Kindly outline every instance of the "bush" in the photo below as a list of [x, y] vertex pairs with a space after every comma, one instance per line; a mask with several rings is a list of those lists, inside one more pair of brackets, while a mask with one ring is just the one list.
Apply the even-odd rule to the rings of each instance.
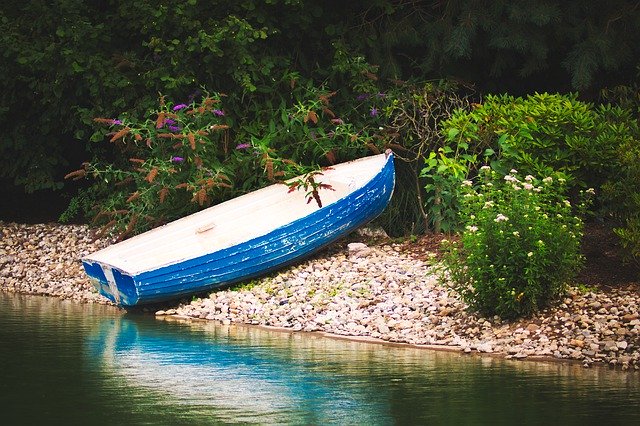
[[[580, 244], [582, 220], [576, 216], [570, 203], [563, 198], [564, 184], [549, 177], [539, 180], [530, 175], [520, 180], [514, 169], [500, 181], [497, 174], [486, 165], [481, 171], [482, 182], [474, 188], [471, 181], [464, 181], [463, 188], [461, 219], [466, 226], [459, 242], [445, 244], [446, 252], [444, 260], [452, 286], [471, 307], [485, 315], [497, 315], [508, 320], [530, 314], [545, 306], [563, 292], [565, 283], [573, 277], [581, 265]], [[583, 211], [584, 203], [578, 210]]]
[[536, 93], [525, 98], [489, 95], [482, 103], [471, 110], [460, 110], [449, 120], [443, 123], [443, 133], [448, 136], [453, 150], [464, 149], [467, 153], [479, 157], [486, 156], [493, 169], [503, 174], [514, 168], [525, 174], [540, 176], [549, 176], [559, 172], [567, 179], [569, 185], [585, 189], [589, 187], [598, 188], [611, 172], [616, 150], [627, 131], [626, 124], [628, 118], [622, 109], [605, 105], [598, 107], [578, 100], [575, 94], [562, 95], [558, 94]]
[[[85, 163], [83, 168], [68, 174], [66, 178], [94, 178], [94, 184], [84, 195], [85, 207], [94, 208], [86, 213], [94, 217], [94, 222], [102, 224], [105, 230], [113, 228], [123, 237], [140, 232], [205, 207], [221, 199], [232, 187], [232, 180], [236, 172], [235, 167], [242, 147], [229, 146], [224, 136], [226, 128], [225, 115], [219, 95], [204, 96], [200, 102], [175, 105], [160, 97], [160, 108], [149, 113], [147, 118], [141, 121], [129, 116], [123, 116], [117, 119], [97, 118], [96, 122], [109, 126], [108, 138], [115, 146], [117, 160], [110, 162], [100, 159]], [[81, 204], [79, 198], [75, 201], [65, 215], [69, 218]], [[94, 207], [90, 200], [100, 200]]]
[[636, 123], [635, 130], [639, 136], [628, 140], [620, 146], [617, 159], [617, 174], [603, 186], [604, 209], [614, 221], [615, 226], [614, 231], [620, 239], [625, 255], [625, 260], [640, 265], [640, 132]]
[[93, 185], [74, 199], [60, 220], [67, 221], [82, 212], [96, 223], [124, 238], [264, 186], [300, 175], [305, 175], [290, 185], [307, 191], [310, 198], [320, 205], [322, 184], [314, 179], [319, 165], [328, 165], [383, 151], [384, 139], [376, 136], [380, 128], [378, 115], [355, 110], [341, 118], [333, 112], [330, 99], [334, 94], [310, 85], [301, 90], [291, 89], [292, 103], [282, 102], [276, 110], [270, 110], [267, 118], [260, 116], [240, 124], [234, 134], [228, 123], [234, 123], [233, 115], [222, 109], [222, 94], [205, 94], [201, 101], [175, 105], [161, 97], [159, 108], [149, 110], [142, 121], [125, 114], [117, 119], [101, 118], [94, 120], [109, 127], [108, 131], [97, 131], [91, 139], [101, 143], [107, 135], [113, 152], [101, 152], [93, 161], [84, 163], [83, 168], [67, 174], [67, 178], [79, 179], [87, 177], [93, 179]]

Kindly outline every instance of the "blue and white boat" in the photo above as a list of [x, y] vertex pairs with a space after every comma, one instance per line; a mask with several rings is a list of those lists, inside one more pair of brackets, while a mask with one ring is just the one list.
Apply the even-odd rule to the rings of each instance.
[[286, 184], [275, 184], [214, 206], [98, 251], [82, 259], [85, 271], [94, 282], [99, 292], [118, 305], [127, 307], [175, 299], [257, 277], [299, 260], [367, 223], [382, 213], [391, 198], [395, 182], [393, 154], [388, 152], [333, 166], [315, 177], [316, 182], [331, 186], [332, 190], [319, 190], [323, 207], [314, 202], [308, 203], [304, 191], [290, 191]]

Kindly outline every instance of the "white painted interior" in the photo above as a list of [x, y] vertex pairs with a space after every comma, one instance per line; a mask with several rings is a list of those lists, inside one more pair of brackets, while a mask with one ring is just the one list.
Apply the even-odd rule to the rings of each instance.
[[[277, 228], [309, 214], [319, 209], [315, 201], [306, 204], [305, 191], [299, 190], [289, 193], [289, 187], [283, 184], [275, 184], [193, 214], [111, 246], [87, 256], [85, 260], [99, 262], [110, 265], [132, 275], [203, 255], [232, 246], [265, 234]], [[321, 189], [320, 194], [323, 206], [327, 206], [363, 186], [384, 167], [386, 160], [385, 153], [345, 163], [339, 164], [324, 172], [316, 181], [331, 185], [335, 191]]]

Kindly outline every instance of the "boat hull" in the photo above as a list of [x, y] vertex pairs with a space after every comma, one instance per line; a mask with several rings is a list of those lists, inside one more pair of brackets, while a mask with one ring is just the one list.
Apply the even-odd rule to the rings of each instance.
[[87, 274], [92, 278], [99, 292], [115, 303], [125, 307], [159, 302], [183, 297], [254, 278], [268, 273], [306, 257], [372, 220], [384, 210], [392, 195], [395, 182], [393, 155], [389, 154], [381, 170], [362, 186], [344, 197], [313, 212], [265, 234], [220, 250], [139, 273], [130, 274], [116, 267], [89, 258], [83, 259], [83, 265]]

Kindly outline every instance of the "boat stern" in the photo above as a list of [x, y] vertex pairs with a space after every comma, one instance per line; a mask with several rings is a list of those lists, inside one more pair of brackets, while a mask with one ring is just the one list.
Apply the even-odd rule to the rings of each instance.
[[82, 261], [85, 271], [91, 280], [94, 286], [99, 293], [117, 305], [124, 306], [132, 306], [137, 304], [139, 298], [133, 277], [107, 265], [85, 259]]

